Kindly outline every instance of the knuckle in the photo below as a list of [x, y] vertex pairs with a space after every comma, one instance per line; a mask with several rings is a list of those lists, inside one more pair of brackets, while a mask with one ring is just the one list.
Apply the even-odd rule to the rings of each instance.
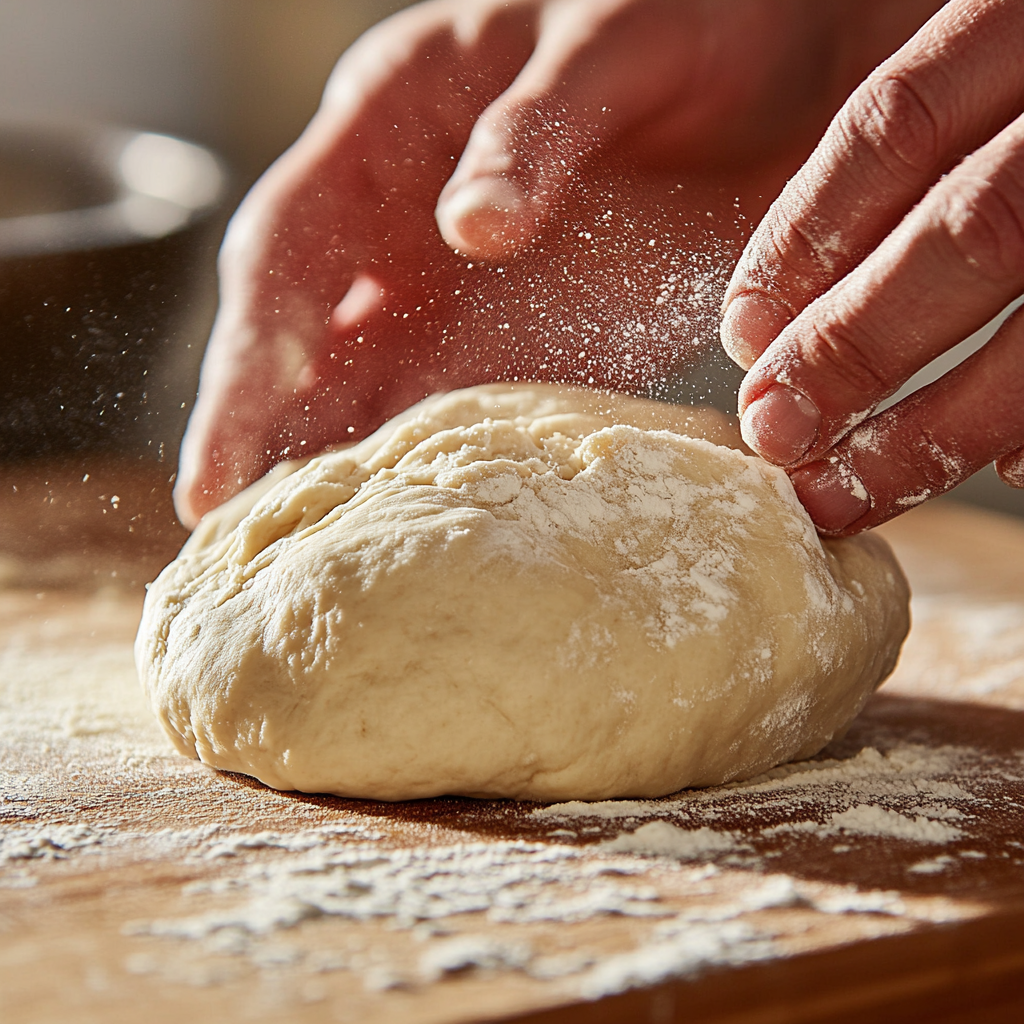
[[959, 187], [947, 189], [939, 204], [939, 214], [944, 239], [962, 261], [983, 279], [999, 286], [1017, 285], [1024, 276], [1024, 183], [1013, 180], [1009, 174], [991, 178], [958, 183]]
[[736, 279], [773, 293], [773, 297], [785, 301], [797, 310], [831, 283], [834, 268], [827, 252], [815, 243], [801, 217], [790, 212], [780, 200], [776, 202], [748, 244], [738, 265]]
[[817, 372], [826, 374], [830, 381], [839, 382], [847, 400], [843, 403], [857, 410], [867, 409], [893, 391], [884, 367], [879, 364], [878, 353], [871, 341], [855, 328], [834, 318], [813, 324], [813, 340], [808, 360]]
[[935, 105], [927, 99], [928, 90], [912, 73], [876, 72], [860, 87], [837, 117], [836, 127], [849, 151], [867, 150], [887, 174], [915, 184], [922, 176], [934, 171], [943, 158], [946, 133]]
[[926, 425], [898, 416], [886, 423], [868, 449], [868, 458], [862, 447], [851, 460], [868, 484], [880, 522], [906, 511], [916, 505], [945, 493], [964, 480], [977, 468], [941, 442]]
[[922, 489], [928, 491], [930, 495], [938, 495], [954, 487], [973, 472], [975, 467], [971, 465], [946, 443], [941, 442], [925, 424], [909, 425], [909, 435], [906, 439], [904, 457], [908, 476], [919, 481]]
[[777, 217], [774, 221], [770, 238], [772, 249], [781, 265], [794, 274], [803, 274], [813, 280], [827, 280], [831, 278], [832, 264], [827, 251], [817, 243], [809, 227], [800, 216], [792, 216], [784, 209], [780, 209]]

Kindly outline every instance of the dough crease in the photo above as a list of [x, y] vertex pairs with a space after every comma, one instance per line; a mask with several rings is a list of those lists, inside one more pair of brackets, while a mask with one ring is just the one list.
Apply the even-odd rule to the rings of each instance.
[[886, 542], [872, 535], [821, 541], [784, 472], [744, 452], [734, 420], [718, 412], [552, 385], [485, 385], [426, 399], [355, 446], [277, 470], [204, 518], [179, 555], [149, 588], [135, 650], [142, 685], [177, 750], [219, 768], [253, 775], [271, 787], [392, 801], [448, 794], [564, 801], [653, 796], [752, 777], [782, 762], [812, 756], [845, 727], [893, 667], [909, 625], [907, 584]]

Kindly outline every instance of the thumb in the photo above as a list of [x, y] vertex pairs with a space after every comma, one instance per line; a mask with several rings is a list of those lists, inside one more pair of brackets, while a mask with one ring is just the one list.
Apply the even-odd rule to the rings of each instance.
[[666, 71], [679, 57], [679, 39], [666, 40], [665, 28], [644, 6], [606, 0], [572, 0], [547, 7], [539, 26], [536, 47], [512, 85], [479, 116], [453, 176], [442, 190], [436, 209], [436, 222], [447, 244], [459, 252], [486, 259], [507, 256], [536, 237], [573, 175], [597, 147], [664, 104], [666, 96], [677, 85]]

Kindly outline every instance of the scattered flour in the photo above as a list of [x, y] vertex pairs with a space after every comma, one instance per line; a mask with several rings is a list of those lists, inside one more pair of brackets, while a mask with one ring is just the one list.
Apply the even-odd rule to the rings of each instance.
[[62, 860], [85, 848], [98, 846], [103, 842], [104, 832], [111, 833], [113, 829], [99, 830], [85, 826], [70, 826], [51, 825], [47, 826], [31, 826], [18, 829], [6, 828], [0, 831], [0, 865], [12, 862], [32, 860]]
[[438, 980], [444, 975], [472, 968], [491, 969], [525, 969], [533, 959], [533, 951], [528, 944], [520, 942], [505, 942], [489, 936], [466, 934], [439, 941], [426, 950], [419, 960], [420, 973], [424, 981], [431, 982]]
[[268, 864], [252, 864], [242, 875], [189, 886], [189, 894], [205, 896], [244, 893], [246, 901], [234, 907], [187, 918], [136, 923], [128, 927], [131, 933], [202, 939], [226, 929], [257, 936], [293, 926], [306, 919], [334, 916], [357, 920], [388, 918], [400, 929], [458, 914], [483, 913], [494, 922], [580, 921], [607, 914], [648, 917], [670, 913], [657, 904], [657, 891], [648, 885], [629, 884], [622, 880], [643, 874], [644, 864], [630, 859], [591, 860], [578, 848], [512, 841], [385, 851], [373, 847], [329, 846]]
[[[959, 828], [942, 824], [922, 814], [912, 818], [875, 804], [859, 804], [841, 813], [833, 813], [824, 823], [808, 820], [788, 822], [764, 829], [761, 834], [768, 836], [790, 833], [812, 833], [820, 837], [841, 833], [848, 833], [918, 842], [944, 844], [960, 838], [964, 833]], [[946, 817], [944, 809], [938, 809], [934, 816]]]
[[203, 854], [206, 859], [233, 857], [247, 851], [263, 849], [285, 850], [292, 853], [303, 852], [322, 848], [325, 843], [341, 837], [356, 836], [363, 840], [380, 838], [380, 834], [362, 827], [338, 825], [286, 834], [267, 831], [230, 836], [223, 839], [216, 838], [208, 845]]
[[956, 863], [955, 858], [947, 855], [942, 855], [935, 857], [920, 861], [907, 868], [910, 873], [926, 875], [938, 874], [943, 872]]
[[914, 621], [931, 639], [930, 643], [909, 645], [904, 658], [903, 673], [924, 683], [923, 692], [966, 695], [977, 697], [999, 694], [1001, 702], [1011, 707], [1020, 707], [1019, 699], [1012, 694], [1024, 679], [1024, 602], [1017, 600], [994, 601], [970, 600], [962, 595], [924, 594], [913, 597], [912, 608]]
[[862, 835], [881, 836], [918, 842], [935, 843], [947, 843], [961, 837], [963, 833], [959, 828], [943, 824], [920, 815], [912, 819], [904, 815], [877, 805], [860, 804], [849, 810], [831, 816], [829, 827]]
[[536, 809], [531, 814], [537, 818], [554, 818], [560, 820], [576, 817], [587, 817], [609, 819], [647, 817], [658, 811], [652, 809], [660, 805], [654, 801], [639, 801], [622, 799], [590, 802], [580, 801], [572, 801], [553, 804]]
[[[785, 821], [757, 829], [763, 837], [808, 835], [822, 839], [836, 835], [876, 836], [913, 842], [946, 844], [965, 836], [963, 825], [970, 817], [957, 804], [969, 807], [979, 799], [966, 785], [985, 768], [974, 750], [949, 746], [936, 748], [907, 743], [884, 752], [868, 746], [846, 760], [825, 759], [784, 765], [749, 781], [659, 800], [635, 801], [569, 802], [538, 808], [532, 816], [559, 822], [583, 819], [638, 821], [656, 816], [664, 827], [654, 830], [654, 822], [606, 843], [619, 851], [654, 853], [686, 859], [740, 850], [742, 841], [736, 832], [715, 831], [703, 823], [727, 814], [732, 818], [758, 819], [785, 811]], [[677, 828], [670, 821], [693, 823], [690, 829]]]
[[[663, 899], [658, 889], [644, 882], [649, 865], [634, 855], [657, 855], [673, 861], [704, 858], [743, 847], [737, 836], [706, 828], [690, 831], [657, 820], [589, 848], [512, 842], [475, 843], [393, 850], [366, 843], [356, 847], [327, 839], [314, 848], [308, 835], [289, 843], [272, 833], [231, 844], [239, 853], [269, 849], [271, 859], [246, 862], [237, 875], [187, 885], [185, 892], [206, 902], [235, 897], [235, 905], [181, 918], [133, 922], [124, 928], [125, 934], [198, 941], [208, 953], [243, 956], [262, 969], [304, 961], [308, 971], [348, 969], [359, 972], [370, 991], [415, 987], [467, 970], [518, 971], [542, 980], [577, 977], [580, 996], [596, 998], [674, 977], [686, 977], [713, 965], [742, 964], [779, 954], [771, 927], [749, 916], [773, 908], [798, 908], [824, 914], [878, 914], [938, 921], [961, 916], [955, 907], [910, 908], [898, 893], [827, 888], [782, 874], [767, 876], [729, 901], [700, 902], [681, 911]], [[449, 932], [444, 919], [475, 913], [494, 923], [520, 925], [542, 922], [578, 922], [609, 915], [662, 920], [632, 951], [603, 956], [583, 951], [553, 955], [538, 953], [528, 939]], [[426, 943], [414, 971], [357, 956], [313, 955], [274, 938], [308, 920], [335, 916], [355, 921], [382, 920]], [[708, 863], [697, 869], [663, 865], [666, 870], [682, 871], [695, 890], [718, 871]], [[194, 983], [211, 983], [201, 970]]]
[[777, 952], [768, 935], [758, 931], [740, 920], [706, 925], [687, 921], [660, 931], [653, 940], [633, 951], [607, 957], [589, 971], [581, 981], [580, 992], [587, 999], [597, 999], [634, 988], [653, 985], [668, 979], [692, 976], [708, 966], [734, 965], [768, 958]]
[[706, 826], [696, 830], [686, 830], [662, 821], [655, 821], [642, 826], [632, 833], [622, 833], [617, 837], [599, 844], [609, 852], [632, 853], [671, 857], [681, 860], [690, 860], [704, 858], [710, 855], [750, 848], [740, 842], [736, 836], [730, 833], [716, 831]]

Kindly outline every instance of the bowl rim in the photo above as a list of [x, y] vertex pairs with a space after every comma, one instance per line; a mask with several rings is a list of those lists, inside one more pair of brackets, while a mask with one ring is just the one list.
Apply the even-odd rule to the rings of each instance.
[[[227, 192], [229, 177], [223, 160], [207, 147], [170, 134], [99, 123], [0, 119], [0, 149], [58, 149], [68, 154], [77, 170], [101, 178], [113, 194], [109, 201], [68, 210], [0, 217], [0, 259], [85, 251], [149, 242], [175, 233], [204, 218], [221, 203]], [[173, 177], [179, 171], [177, 187]]]

